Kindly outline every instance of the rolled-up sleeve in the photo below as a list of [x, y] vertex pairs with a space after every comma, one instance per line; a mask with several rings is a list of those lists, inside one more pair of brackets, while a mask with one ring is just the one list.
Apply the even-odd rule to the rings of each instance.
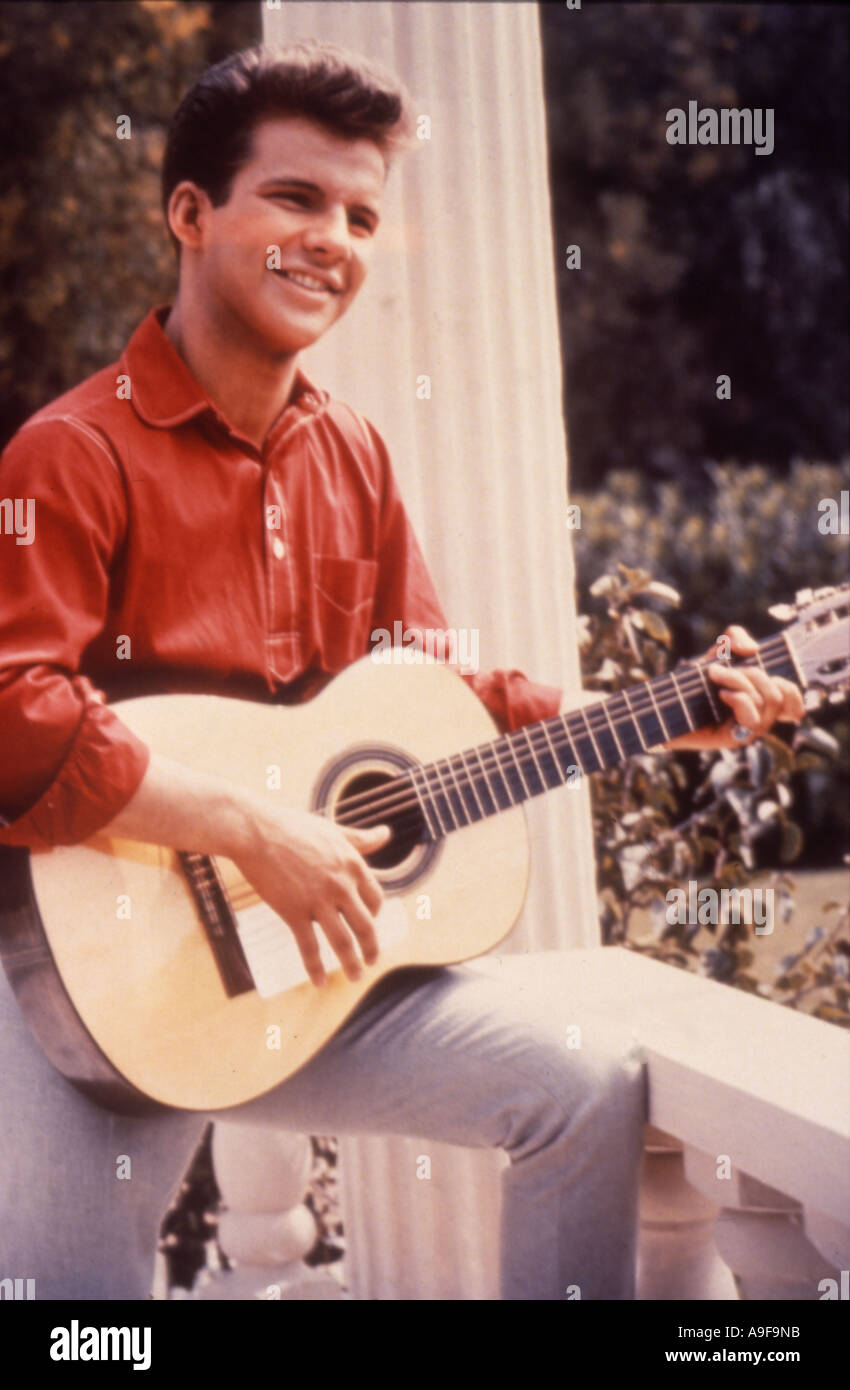
[[[394, 621], [400, 621], [406, 631], [446, 630], [447, 624], [419, 545], [399, 492], [384, 444], [374, 427], [369, 425], [370, 436], [380, 461], [382, 498], [379, 553], [379, 574], [373, 622], [375, 628], [383, 628], [392, 633]], [[486, 706], [502, 732], [512, 731], [532, 722], [552, 717], [558, 713], [562, 693], [559, 689], [534, 682], [518, 669], [460, 673]]]
[[[40, 848], [81, 842], [107, 823], [129, 801], [148, 768], [149, 750], [104, 703], [102, 694], [80, 671], [85, 649], [103, 629], [108, 606], [109, 567], [121, 545], [126, 525], [126, 502], [120, 470], [106, 443], [89, 427], [67, 418], [36, 420], [25, 426], [10, 443], [0, 461], [0, 503], [8, 501], [0, 534], [0, 844]], [[21, 525], [8, 526], [17, 515]]]

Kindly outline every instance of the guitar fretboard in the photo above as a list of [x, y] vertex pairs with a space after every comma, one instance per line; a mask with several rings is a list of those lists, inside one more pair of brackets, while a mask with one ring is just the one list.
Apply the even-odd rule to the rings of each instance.
[[[438, 840], [453, 831], [499, 813], [557, 787], [576, 783], [582, 775], [602, 771], [698, 728], [724, 723], [732, 716], [706, 671], [712, 658], [683, 663], [673, 671], [570, 712], [522, 728], [490, 742], [413, 769], [372, 791], [340, 800], [334, 817], [341, 823], [363, 827], [386, 823], [398, 828], [420, 819], [422, 839]], [[735, 665], [753, 665], [771, 675], [797, 680], [794, 663], [782, 633], [762, 642], [755, 656]]]

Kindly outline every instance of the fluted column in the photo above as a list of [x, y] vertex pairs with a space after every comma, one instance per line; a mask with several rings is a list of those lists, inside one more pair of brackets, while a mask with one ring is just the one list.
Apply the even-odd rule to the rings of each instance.
[[[525, 3], [292, 3], [263, 10], [266, 41], [317, 36], [378, 58], [401, 75], [430, 124], [430, 133], [390, 176], [380, 250], [369, 282], [348, 316], [304, 360], [309, 375], [368, 416], [385, 437], [451, 626], [480, 630], [480, 667], [517, 666], [546, 683], [575, 687], [579, 682], [566, 492], [566, 464], [537, 5]], [[487, 1298], [496, 1294], [495, 1241], [499, 1205], [498, 1158], [409, 1141], [345, 1140], [342, 1159], [350, 1282], [358, 1298]], [[598, 939], [592, 844], [585, 789], [555, 795], [530, 809], [533, 850], [532, 879], [522, 925], [502, 950], [594, 944]], [[417, 1156], [431, 1159], [431, 1179], [417, 1180]]]

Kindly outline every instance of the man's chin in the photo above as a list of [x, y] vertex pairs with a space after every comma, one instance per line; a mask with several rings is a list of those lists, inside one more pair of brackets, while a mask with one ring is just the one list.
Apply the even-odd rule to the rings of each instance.
[[284, 322], [269, 322], [268, 340], [282, 354], [289, 355], [305, 350], [321, 339], [336, 322], [338, 316], [317, 315], [296, 319], [288, 316]]

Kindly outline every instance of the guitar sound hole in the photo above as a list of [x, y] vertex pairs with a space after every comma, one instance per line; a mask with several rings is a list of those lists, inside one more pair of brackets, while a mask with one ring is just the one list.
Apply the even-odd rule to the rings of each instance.
[[[412, 852], [425, 838], [425, 824], [421, 809], [411, 789], [406, 792], [388, 793], [388, 814], [381, 812], [381, 801], [377, 799], [375, 822], [389, 824], [394, 832], [388, 843], [379, 850], [365, 856], [371, 868], [383, 870], [391, 869], [404, 862]], [[346, 784], [336, 808], [344, 811], [346, 801], [397, 779], [397, 774], [377, 771], [369, 771], [359, 774]], [[393, 811], [392, 806], [395, 801], [405, 802], [403, 807]]]

